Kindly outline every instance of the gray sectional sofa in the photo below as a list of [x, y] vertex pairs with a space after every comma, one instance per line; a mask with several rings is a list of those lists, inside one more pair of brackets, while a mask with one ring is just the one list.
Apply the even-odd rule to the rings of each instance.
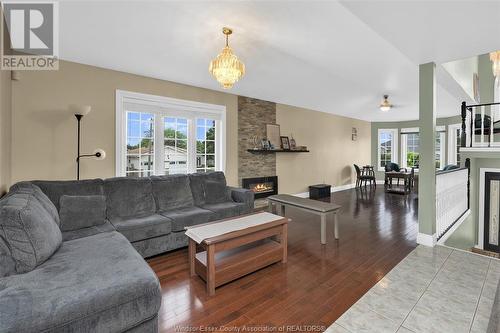
[[184, 227], [251, 212], [253, 208], [253, 191], [227, 187], [223, 172], [141, 178], [118, 178], [75, 181], [41, 181], [23, 182], [13, 185], [9, 193], [0, 200], [0, 332], [156, 332], [158, 328], [158, 313], [161, 302], [160, 282], [143, 258], [148, 257], [187, 245]]

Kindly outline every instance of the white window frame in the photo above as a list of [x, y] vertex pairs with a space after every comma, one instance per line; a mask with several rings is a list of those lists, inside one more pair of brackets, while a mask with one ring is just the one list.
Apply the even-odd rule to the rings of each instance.
[[[215, 170], [224, 172], [226, 165], [226, 106], [213, 104], [203, 103], [167, 97], [120, 90], [116, 90], [115, 95], [115, 122], [116, 126], [115, 159], [115, 176], [126, 176], [126, 137], [127, 129], [126, 108], [125, 104], [130, 103], [144, 108], [145, 112], [151, 113], [155, 114], [155, 128], [162, 128], [163, 124], [162, 117], [180, 117], [188, 119], [188, 163], [188, 173], [192, 172], [196, 172], [196, 119], [207, 117], [216, 121], [216, 157]], [[154, 137], [155, 145], [155, 156], [154, 175], [163, 175], [165, 169], [163, 163], [164, 159], [163, 138], [163, 131], [155, 130]]]
[[398, 129], [396, 128], [391, 128], [389, 129], [378, 129], [377, 144], [377, 167], [378, 171], [385, 171], [385, 169], [384, 168], [380, 166], [381, 162], [380, 155], [381, 157], [381, 146], [380, 137], [382, 133], [387, 132], [391, 133], [393, 138], [391, 146], [391, 155], [392, 159], [391, 162], [396, 163], [398, 163], [398, 146], [399, 148], [398, 139]]
[[452, 124], [448, 125], [448, 160], [447, 164], [456, 164], [457, 162], [457, 142], [456, 144], [457, 137], [456, 132], [457, 130], [461, 130], [462, 126], [460, 123], [456, 123], [458, 124]]
[[[445, 148], [447, 143], [446, 140], [446, 126], [436, 126], [436, 134], [440, 135], [441, 142], [440, 147], [440, 166], [439, 170], [442, 170], [446, 164]], [[434, 156], [436, 153], [436, 149], [434, 149]]]
[[[406, 168], [408, 167], [407, 162], [407, 156], [406, 158], [407, 152], [407, 141], [402, 139], [401, 140], [401, 167]], [[419, 127], [415, 127], [411, 128], [402, 128], [400, 131], [400, 135], [406, 134], [410, 134], [419, 133]]]

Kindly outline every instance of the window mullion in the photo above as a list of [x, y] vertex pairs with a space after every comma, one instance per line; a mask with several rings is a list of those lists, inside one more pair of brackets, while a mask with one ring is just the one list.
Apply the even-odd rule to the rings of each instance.
[[154, 147], [155, 154], [154, 159], [154, 171], [155, 175], [164, 175], [165, 171], [164, 170], [164, 143], [163, 114], [155, 114], [155, 121], [154, 138], [155, 142]]
[[401, 166], [405, 168], [408, 166], [407, 160], [408, 148], [408, 135], [404, 134], [402, 134], [401, 137]]
[[220, 158], [221, 158], [220, 142], [221, 132], [220, 120], [216, 120], [215, 123], [215, 134], [216, 132], [214, 145], [215, 163], [215, 169], [216, 171], [220, 171], [222, 170]]
[[187, 162], [188, 173], [195, 173], [196, 171], [196, 118], [188, 118], [188, 131], [187, 146], [188, 152], [187, 150], [188, 164]]

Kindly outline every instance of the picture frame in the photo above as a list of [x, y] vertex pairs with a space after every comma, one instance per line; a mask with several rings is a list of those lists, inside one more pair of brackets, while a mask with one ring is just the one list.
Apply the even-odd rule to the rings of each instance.
[[290, 150], [290, 145], [289, 138], [286, 136], [280, 136], [281, 146], [283, 150]]
[[276, 124], [266, 124], [266, 135], [271, 147], [275, 147], [274, 149], [281, 146], [280, 135], [280, 125]]

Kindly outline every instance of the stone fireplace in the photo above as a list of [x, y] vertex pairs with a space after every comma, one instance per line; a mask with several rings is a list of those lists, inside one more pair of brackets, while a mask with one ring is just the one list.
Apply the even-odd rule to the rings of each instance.
[[246, 151], [254, 147], [253, 138], [256, 137], [260, 140], [266, 136], [266, 124], [276, 124], [276, 103], [265, 101], [242, 96], [238, 96], [238, 176], [240, 185], [244, 186], [242, 179], [262, 177], [268, 178], [276, 176], [276, 158], [275, 154], [257, 154]]

